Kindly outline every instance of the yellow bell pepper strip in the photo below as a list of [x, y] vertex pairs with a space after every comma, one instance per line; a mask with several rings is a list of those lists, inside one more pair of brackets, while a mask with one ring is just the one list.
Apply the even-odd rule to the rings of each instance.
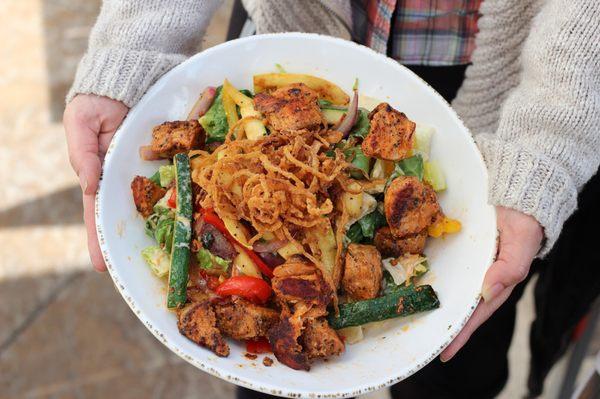
[[452, 219], [445, 216], [439, 219], [436, 223], [428, 227], [428, 232], [429, 236], [436, 238], [440, 237], [446, 234], [450, 234], [460, 232], [462, 226], [459, 220]]
[[[251, 117], [258, 119], [250, 120], [243, 126], [248, 139], [255, 140], [266, 135], [266, 128], [260, 119], [262, 119], [261, 113], [257, 111], [254, 106], [253, 100], [239, 91], [227, 80], [225, 80], [223, 86], [224, 98], [229, 97], [239, 107], [242, 118]], [[229, 121], [229, 114], [226, 108], [226, 113], [228, 117], [228, 123]], [[230, 128], [232, 125], [230, 122]]]

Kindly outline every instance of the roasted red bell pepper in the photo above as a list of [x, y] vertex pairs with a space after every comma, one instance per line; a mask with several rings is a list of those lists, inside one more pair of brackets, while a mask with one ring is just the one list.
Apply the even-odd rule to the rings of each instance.
[[259, 278], [248, 276], [235, 276], [226, 280], [215, 289], [215, 293], [220, 296], [229, 296], [234, 295], [242, 297], [258, 304], [263, 304], [268, 300], [271, 295], [272, 290], [269, 284], [263, 280]]
[[170, 196], [168, 200], [167, 201], [167, 206], [169, 206], [171, 208], [176, 208], [176, 203], [177, 193], [176, 189], [173, 188]]
[[207, 223], [211, 224], [227, 237], [230, 242], [238, 244], [241, 249], [245, 251], [252, 260], [265, 276], [272, 278], [273, 276], [273, 272], [271, 268], [253, 251], [245, 247], [234, 238], [229, 232], [226, 227], [224, 223], [215, 212], [211, 209], [202, 208], [203, 220]]
[[268, 353], [272, 353], [272, 349], [270, 344], [266, 338], [262, 337], [255, 340], [250, 340], [246, 341], [246, 351], [249, 353], [255, 354]]

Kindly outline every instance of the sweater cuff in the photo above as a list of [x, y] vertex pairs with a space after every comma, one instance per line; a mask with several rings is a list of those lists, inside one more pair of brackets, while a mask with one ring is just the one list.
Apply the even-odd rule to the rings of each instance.
[[481, 134], [476, 136], [476, 140], [488, 167], [489, 173], [489, 200], [492, 205], [501, 206], [514, 209], [534, 217], [544, 229], [545, 241], [537, 257], [544, 257], [550, 250], [556, 241], [567, 218], [573, 213], [577, 206], [577, 189], [569, 174], [562, 168], [549, 159], [516, 144], [506, 142], [491, 134]]
[[130, 108], [137, 103], [149, 87], [162, 75], [187, 58], [186, 56], [179, 54], [169, 54], [147, 51], [136, 51], [128, 49], [102, 48], [85, 54], [78, 67], [74, 82], [65, 100], [68, 104], [76, 94], [92, 94], [108, 97], [122, 102]]

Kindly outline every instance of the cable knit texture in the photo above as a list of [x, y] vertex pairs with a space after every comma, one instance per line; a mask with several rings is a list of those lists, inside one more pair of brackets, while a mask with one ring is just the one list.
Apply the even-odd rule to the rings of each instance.
[[212, 14], [221, 2], [217, 0], [104, 0], [99, 17], [91, 33], [88, 50], [80, 62], [73, 85], [66, 98], [69, 103], [77, 93], [102, 95], [121, 101], [130, 107], [137, 103], [144, 93], [158, 78], [191, 55], [198, 46]]
[[346, 39], [350, 39], [350, 28], [352, 24], [350, 3], [345, 0], [330, 0], [326, 1], [314, 0], [241, 0], [256, 26], [257, 34], [295, 31], [322, 34]]
[[[545, 229], [546, 240], [541, 255], [546, 254], [558, 237], [565, 221], [576, 209], [578, 191], [597, 170], [600, 162], [600, 2], [596, 0], [486, 0], [482, 3], [476, 47], [462, 87], [452, 105], [475, 136], [489, 169], [490, 185], [489, 199], [491, 203], [519, 210], [536, 218]], [[160, 76], [190, 55], [198, 43], [215, 8], [221, 3], [217, 0], [105, 0], [100, 15], [91, 35], [88, 51], [81, 62], [67, 102], [77, 93], [90, 93], [112, 97], [131, 107]], [[351, 15], [350, 0], [242, 0], [260, 33], [291, 31], [313, 32], [346, 38], [350, 37]]]
[[487, 0], [483, 2], [476, 49], [472, 57], [473, 65], [467, 69], [465, 82], [452, 104], [474, 135], [489, 168], [490, 180], [489, 199], [491, 203], [519, 210], [536, 218], [544, 228], [546, 240], [541, 256], [548, 252], [558, 237], [565, 220], [576, 210], [578, 190], [597, 172], [600, 158], [600, 3], [595, 0], [560, 0], [538, 1], [506, 0], [498, 1]]

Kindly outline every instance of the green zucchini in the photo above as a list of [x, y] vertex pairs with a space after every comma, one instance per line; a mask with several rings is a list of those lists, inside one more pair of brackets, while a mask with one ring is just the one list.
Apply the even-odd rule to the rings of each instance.
[[168, 283], [167, 308], [174, 308], [182, 306], [186, 301], [186, 289], [187, 285], [190, 259], [191, 225], [192, 211], [192, 194], [190, 168], [189, 159], [185, 153], [175, 154], [174, 163], [176, 170], [175, 177], [177, 194], [176, 195], [176, 206], [172, 248]]
[[339, 317], [330, 314], [328, 318], [332, 328], [339, 329], [402, 316], [406, 316], [415, 313], [435, 309], [439, 307], [439, 301], [432, 287], [428, 285], [416, 286], [411, 285], [409, 286], [400, 286], [383, 296], [377, 298], [349, 303], [339, 305]]

